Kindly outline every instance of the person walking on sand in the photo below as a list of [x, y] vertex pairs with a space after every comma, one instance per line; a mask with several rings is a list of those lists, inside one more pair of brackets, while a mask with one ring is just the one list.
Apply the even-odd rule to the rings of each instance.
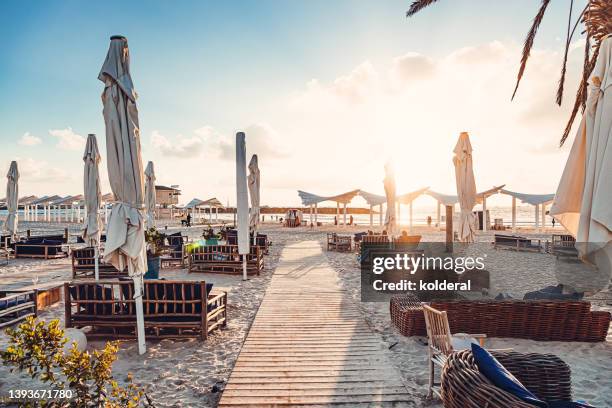
[[353, 223], [354, 220], [352, 215], [350, 215], [349, 220], [349, 225], [351, 225], [352, 227]]
[[432, 220], [431, 216], [428, 216], [427, 219], [427, 223], [428, 227], [431, 227], [432, 221]]
[[336, 225], [337, 227], [338, 223], [337, 216], [334, 216], [334, 225]]
[[186, 226], [189, 227], [191, 226], [191, 215], [192, 214], [188, 213], [186, 219]]

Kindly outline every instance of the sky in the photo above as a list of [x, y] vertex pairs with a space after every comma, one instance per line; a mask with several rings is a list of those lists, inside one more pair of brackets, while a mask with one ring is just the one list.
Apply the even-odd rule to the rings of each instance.
[[412, 18], [404, 16], [410, 1], [323, 0], [293, 1], [274, 0], [212, 1], [22, 1], [4, 0], [0, 17], [0, 35], [3, 41], [0, 69], [0, 171], [5, 172], [11, 160], [18, 160], [21, 174], [20, 195], [74, 195], [82, 193], [83, 164], [82, 157], [87, 133], [98, 134], [103, 159], [101, 171], [104, 194], [109, 190], [105, 162], [105, 134], [100, 95], [104, 85], [96, 79], [107, 52], [111, 34], [125, 34], [130, 45], [132, 77], [138, 94], [143, 162], [154, 161], [158, 184], [181, 186], [183, 204], [195, 197], [235, 203], [234, 134], [245, 130], [248, 154], [258, 153], [261, 172], [263, 205], [299, 205], [298, 189], [322, 195], [332, 195], [358, 188], [383, 195], [384, 164], [390, 160], [395, 164], [398, 194], [427, 186], [442, 193], [456, 193], [452, 152], [460, 131], [468, 131], [472, 140], [475, 176], [479, 191], [504, 183], [508, 189], [528, 193], [554, 193], [573, 138], [560, 150], [558, 142], [566, 122], [578, 81], [584, 47], [581, 37], [575, 38], [570, 51], [565, 102], [560, 108], [554, 102], [567, 26], [569, 1], [551, 2], [540, 30], [523, 81], [514, 102], [510, 100], [520, 60], [521, 45], [540, 1], [441, 0]]

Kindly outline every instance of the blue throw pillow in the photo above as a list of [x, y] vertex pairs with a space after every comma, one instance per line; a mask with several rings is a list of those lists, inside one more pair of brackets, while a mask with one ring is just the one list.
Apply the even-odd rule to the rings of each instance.
[[477, 344], [472, 343], [471, 348], [477, 366], [480, 372], [497, 387], [509, 393], [526, 402], [538, 407], [547, 408], [548, 404], [538, 398], [521, 384], [519, 380], [515, 377], [507, 370], [503, 366], [497, 359], [484, 349]]

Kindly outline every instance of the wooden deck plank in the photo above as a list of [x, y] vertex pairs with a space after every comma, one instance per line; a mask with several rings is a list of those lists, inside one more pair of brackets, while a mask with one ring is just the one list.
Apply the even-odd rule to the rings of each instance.
[[312, 407], [340, 405], [345, 406], [382, 406], [413, 402], [414, 398], [407, 391], [398, 372], [390, 363], [385, 349], [366, 324], [356, 304], [340, 289], [337, 274], [329, 265], [318, 243], [307, 241], [286, 247], [246, 339], [219, 404], [219, 408], [228, 407], [306, 406]]

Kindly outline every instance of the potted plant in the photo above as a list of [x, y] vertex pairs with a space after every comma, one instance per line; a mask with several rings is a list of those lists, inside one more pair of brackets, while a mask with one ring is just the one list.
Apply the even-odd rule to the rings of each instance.
[[144, 277], [146, 279], [159, 279], [159, 272], [161, 268], [161, 256], [164, 254], [166, 235], [158, 231], [157, 229], [153, 227], [145, 231], [145, 238], [147, 245], [147, 266], [148, 270]]
[[215, 233], [212, 227], [204, 230], [202, 236], [206, 243], [206, 245], [217, 245], [218, 243], [219, 236]]

